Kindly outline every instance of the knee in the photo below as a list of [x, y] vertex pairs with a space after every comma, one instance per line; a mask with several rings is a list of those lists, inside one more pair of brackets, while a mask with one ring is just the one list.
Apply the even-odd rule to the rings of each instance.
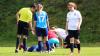
[[38, 41], [42, 41], [42, 37], [38, 37]]
[[48, 37], [44, 37], [44, 41], [48, 41]]
[[16, 37], [21, 39], [21, 35], [16, 35], [18, 36]]
[[78, 38], [76, 41], [76, 44], [80, 44], [80, 40]]
[[27, 36], [23, 36], [23, 39], [27, 39]]
[[74, 44], [74, 41], [70, 41], [70, 43]]
[[74, 38], [70, 38], [70, 43], [74, 43]]

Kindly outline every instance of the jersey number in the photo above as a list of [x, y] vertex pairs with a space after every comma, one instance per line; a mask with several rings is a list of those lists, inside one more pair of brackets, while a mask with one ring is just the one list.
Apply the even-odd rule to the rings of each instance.
[[39, 22], [43, 22], [45, 18], [44, 16], [38, 16]]

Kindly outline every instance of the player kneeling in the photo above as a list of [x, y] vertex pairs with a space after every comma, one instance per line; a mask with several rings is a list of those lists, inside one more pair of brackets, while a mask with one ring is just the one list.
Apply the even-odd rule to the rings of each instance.
[[48, 43], [49, 41], [50, 46], [54, 52], [54, 48], [59, 46], [59, 43], [58, 36], [57, 36], [55, 31], [53, 30], [55, 29], [50, 28], [48, 32], [48, 40], [49, 38]]

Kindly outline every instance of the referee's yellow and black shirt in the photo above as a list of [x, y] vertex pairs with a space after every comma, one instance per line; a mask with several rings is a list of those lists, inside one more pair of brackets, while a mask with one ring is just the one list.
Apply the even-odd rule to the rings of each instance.
[[20, 9], [18, 13], [19, 15], [19, 19], [18, 20], [25, 22], [29, 23], [27, 22], [32, 21], [32, 13], [30, 8], [23, 8], [21, 9]]

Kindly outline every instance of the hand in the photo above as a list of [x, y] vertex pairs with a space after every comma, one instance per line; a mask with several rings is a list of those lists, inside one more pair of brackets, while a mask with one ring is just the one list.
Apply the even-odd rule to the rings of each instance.
[[78, 25], [77, 30], [80, 30], [80, 27]]
[[68, 28], [65, 28], [65, 31], [68, 32]]
[[17, 24], [18, 26], [18, 21]]
[[16, 22], [17, 27], [18, 26], [18, 22]]
[[31, 31], [33, 35], [35, 34], [34, 30]]
[[68, 31], [68, 26], [67, 27], [66, 25], [65, 30]]

